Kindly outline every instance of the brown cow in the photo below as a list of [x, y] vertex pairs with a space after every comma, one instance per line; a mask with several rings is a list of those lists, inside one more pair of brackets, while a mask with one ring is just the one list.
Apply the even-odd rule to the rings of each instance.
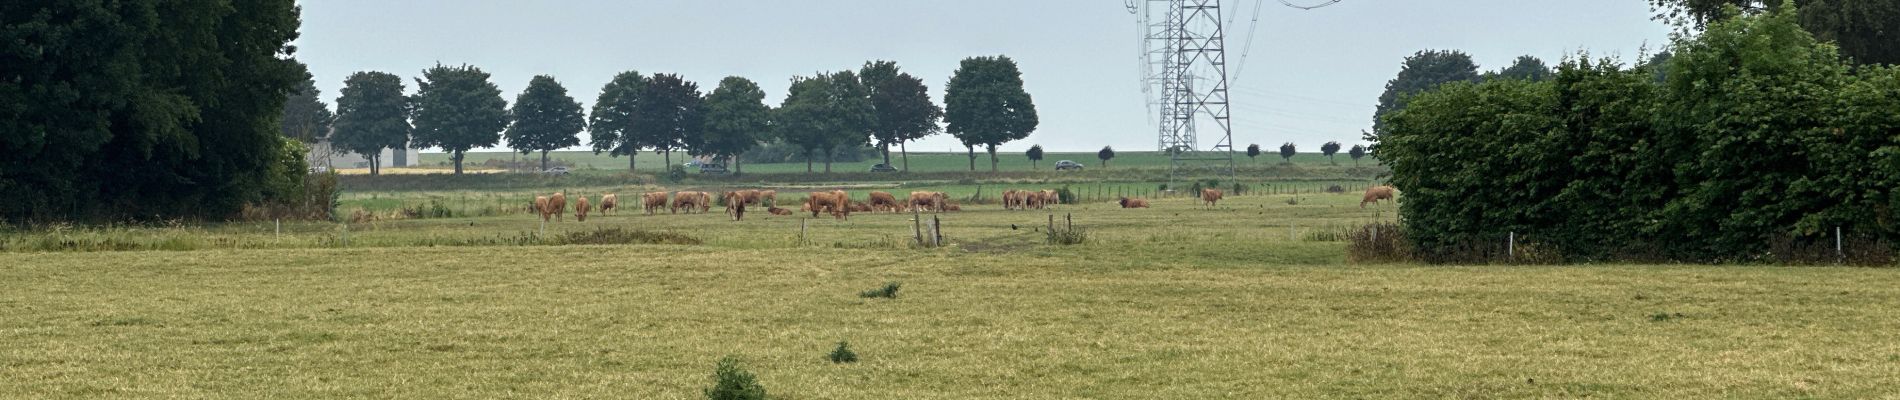
[[583, 222], [586, 220], [587, 215], [591, 210], [591, 206], [586, 196], [582, 195], [576, 201], [575, 210], [576, 216], [578, 221]]
[[1375, 186], [1367, 189], [1360, 205], [1363, 210], [1368, 202], [1377, 205], [1382, 200], [1395, 200], [1396, 188], [1389, 186]]
[[1018, 208], [1019, 200], [1019, 191], [1012, 189], [1003, 191], [1002, 196], [1002, 201], [1006, 210], [1014, 210]]
[[725, 200], [728, 214], [731, 215], [734, 221], [738, 221], [742, 220], [745, 210], [746, 202], [746, 194], [739, 192], [725, 192]]
[[1217, 202], [1221, 200], [1224, 194], [1221, 190], [1212, 188], [1204, 188], [1200, 194], [1205, 206], [1211, 207], [1217, 205]]
[[557, 192], [549, 197], [548, 207], [550, 207], [556, 221], [561, 221], [565, 213], [567, 202], [566, 196], [562, 193]]
[[648, 215], [654, 215], [659, 209], [667, 208], [668, 198], [668, 192], [649, 192], [642, 195], [645, 210]]
[[685, 208], [688, 214], [694, 213], [697, 207], [697, 197], [696, 192], [683, 191], [673, 193], [673, 200], [669, 208], [670, 213], [677, 214], [681, 208]]
[[945, 194], [941, 192], [915, 191], [911, 194], [909, 201], [912, 208], [924, 211], [930, 211], [937, 212], [942, 210], [947, 198]]
[[1149, 208], [1149, 203], [1147, 200], [1139, 198], [1133, 198], [1121, 197], [1119, 203], [1122, 208]]
[[774, 215], [787, 216], [792, 215], [792, 211], [790, 210], [773, 206], [768, 208], [768, 212]]
[[777, 194], [775, 190], [762, 190], [758, 192], [758, 197], [760, 202], [771, 202], [769, 203], [765, 203], [776, 207], [776, 194]]
[[956, 212], [961, 211], [961, 206], [954, 204], [944, 204], [945, 211], [950, 212]]
[[895, 212], [899, 211], [900, 206], [898, 201], [891, 193], [879, 191], [874, 191], [869, 193], [869, 203], [870, 211], [886, 211]]
[[1059, 192], [1055, 190], [1044, 190], [1042, 193], [1045, 205], [1057, 205], [1061, 203]]
[[813, 218], [820, 212], [827, 212], [840, 219], [848, 219], [852, 204], [848, 193], [840, 190], [825, 192], [813, 192], [809, 195], [808, 200]]
[[536, 213], [546, 222], [550, 219], [551, 215], [549, 211], [549, 200], [548, 196], [536, 196], [534, 200], [535, 208]]
[[600, 214], [605, 215], [609, 215], [614, 212], [617, 207], [617, 195], [610, 193], [602, 196], [600, 203]]

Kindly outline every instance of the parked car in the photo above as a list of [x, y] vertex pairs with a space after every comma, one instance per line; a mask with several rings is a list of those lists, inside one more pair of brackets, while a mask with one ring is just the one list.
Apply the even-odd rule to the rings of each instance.
[[1084, 165], [1070, 160], [1060, 160], [1055, 163], [1055, 170], [1060, 171], [1068, 171], [1072, 170], [1076, 171], [1080, 171], [1084, 169]]
[[700, 173], [705, 174], [727, 174], [729, 172], [726, 166], [722, 164], [700, 164], [699, 169]]
[[553, 167], [543, 172], [547, 175], [558, 176], [562, 176], [567, 175], [571, 172], [568, 167]]
[[870, 172], [898, 172], [899, 170], [889, 165], [880, 163], [874, 165], [870, 168]]

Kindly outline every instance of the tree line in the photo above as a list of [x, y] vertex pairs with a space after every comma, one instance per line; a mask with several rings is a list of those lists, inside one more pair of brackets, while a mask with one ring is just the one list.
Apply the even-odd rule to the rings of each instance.
[[1890, 250], [1900, 228], [1900, 116], [1900, 67], [1857, 62], [1804, 28], [1794, 8], [1745, 13], [1731, 7], [1731, 19], [1709, 21], [1699, 35], [1675, 38], [1670, 55], [1628, 65], [1614, 59], [1592, 59], [1587, 53], [1562, 62], [1548, 79], [1459, 80], [1401, 98], [1404, 105], [1384, 115], [1373, 154], [1391, 168], [1391, 182], [1406, 193], [1402, 206], [1406, 234], [1420, 252], [1447, 256], [1478, 243], [1500, 243], [1508, 234], [1571, 260], [1751, 261], [1780, 257], [1802, 245], [1827, 247], [1844, 236], [1882, 243], [1869, 247]]
[[895, 146], [907, 171], [907, 143], [943, 132], [954, 136], [969, 149], [971, 169], [975, 171], [978, 147], [990, 155], [992, 171], [997, 169], [997, 146], [1027, 137], [1039, 125], [1032, 97], [1025, 91], [1019, 65], [1005, 55], [965, 58], [945, 86], [945, 105], [936, 105], [925, 82], [889, 61], [870, 61], [860, 68], [793, 77], [787, 96], [776, 108], [768, 105], [758, 83], [743, 77], [725, 77], [707, 94], [697, 83], [675, 74], [623, 71], [602, 87], [591, 109], [586, 111], [553, 76], [536, 76], [509, 106], [488, 74], [473, 66], [435, 66], [422, 72], [415, 95], [406, 95], [403, 79], [387, 72], [363, 71], [347, 77], [333, 117], [318, 97], [312, 81], [285, 106], [284, 133], [310, 142], [327, 137], [338, 150], [369, 156], [375, 175], [375, 156], [386, 148], [437, 147], [449, 153], [456, 174], [462, 173], [466, 151], [502, 145], [526, 155], [539, 152], [545, 170], [549, 151], [581, 145], [579, 132], [590, 132], [589, 147], [598, 154], [627, 158], [630, 171], [639, 152], [651, 151], [664, 156], [671, 167], [673, 152], [731, 160], [741, 172], [740, 156], [770, 142], [802, 149], [809, 171], [814, 171], [813, 160], [821, 160], [827, 174], [836, 155], [875, 144], [886, 165], [891, 165], [890, 149]]

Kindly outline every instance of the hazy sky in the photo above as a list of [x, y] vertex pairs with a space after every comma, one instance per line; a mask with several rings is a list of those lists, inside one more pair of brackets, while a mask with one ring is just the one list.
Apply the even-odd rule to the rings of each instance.
[[[762, 84], [773, 106], [783, 99], [791, 76], [859, 67], [867, 60], [885, 59], [924, 79], [940, 102], [943, 85], [963, 57], [1002, 54], [1017, 59], [1040, 113], [1041, 127], [1029, 138], [1004, 147], [1014, 152], [1037, 143], [1053, 151], [1092, 151], [1108, 144], [1123, 150], [1154, 150], [1156, 137], [1140, 86], [1136, 19], [1117, 0], [967, 0], [945, 1], [875, 0], [786, 1], [748, 0], [684, 1], [305, 0], [298, 58], [309, 64], [326, 101], [333, 105], [344, 78], [354, 71], [386, 71], [411, 79], [433, 64], [473, 64], [491, 73], [509, 103], [535, 74], [552, 74], [588, 107], [608, 78], [621, 71], [676, 73], [701, 84], [706, 93], [724, 76], [744, 76]], [[1647, 2], [1639, 0], [1346, 0], [1312, 12], [1287, 8], [1274, 1], [1226, 1], [1224, 6], [1240, 14], [1227, 39], [1234, 77], [1235, 143], [1273, 147], [1291, 140], [1309, 152], [1330, 139], [1354, 144], [1367, 126], [1384, 83], [1395, 75], [1403, 57], [1422, 49], [1458, 49], [1472, 54], [1484, 70], [1499, 69], [1525, 53], [1553, 63], [1579, 51], [1635, 59], [1640, 48], [1666, 46], [1668, 27], [1651, 20]], [[954, 139], [943, 134], [909, 146], [914, 151], [962, 150]], [[1264, 5], [1247, 61], [1239, 61], [1253, 7]], [[1202, 147], [1214, 141], [1203, 132]]]

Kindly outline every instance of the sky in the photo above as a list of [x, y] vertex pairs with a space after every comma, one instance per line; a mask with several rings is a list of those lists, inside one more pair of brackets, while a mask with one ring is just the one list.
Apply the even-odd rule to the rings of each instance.
[[[708, 92], [725, 76], [742, 76], [761, 84], [771, 105], [781, 102], [792, 77], [859, 67], [868, 60], [891, 60], [926, 82], [941, 105], [944, 84], [964, 57], [1001, 54], [1017, 60], [1040, 116], [1040, 127], [1027, 139], [1002, 146], [1003, 151], [1020, 151], [1038, 143], [1050, 151], [1155, 150], [1157, 133], [1141, 86], [1139, 25], [1121, 0], [801, 0], [574, 0], [552, 1], [484, 0], [303, 0], [303, 26], [295, 57], [309, 65], [326, 102], [333, 105], [346, 76], [356, 71], [382, 71], [404, 76], [412, 93], [421, 71], [436, 64], [473, 65], [491, 73], [509, 104], [534, 75], [553, 75], [587, 108], [611, 76], [627, 70], [681, 74]], [[1235, 148], [1257, 143], [1272, 149], [1288, 141], [1310, 150], [1327, 141], [1358, 143], [1361, 129], [1369, 129], [1377, 99], [1406, 56], [1425, 49], [1454, 49], [1470, 53], [1484, 71], [1504, 68], [1520, 55], [1535, 55], [1553, 65], [1580, 52], [1635, 61], [1645, 47], [1651, 52], [1667, 46], [1669, 27], [1652, 20], [1647, 0], [1348, 0], [1309, 12], [1283, 6], [1276, 0], [1222, 1], [1235, 21], [1227, 28]], [[954, 137], [939, 135], [911, 144], [912, 151], [963, 151]], [[1203, 127], [1200, 143], [1204, 149], [1215, 141]], [[1287, 0], [1299, 5], [1323, 0]]]

